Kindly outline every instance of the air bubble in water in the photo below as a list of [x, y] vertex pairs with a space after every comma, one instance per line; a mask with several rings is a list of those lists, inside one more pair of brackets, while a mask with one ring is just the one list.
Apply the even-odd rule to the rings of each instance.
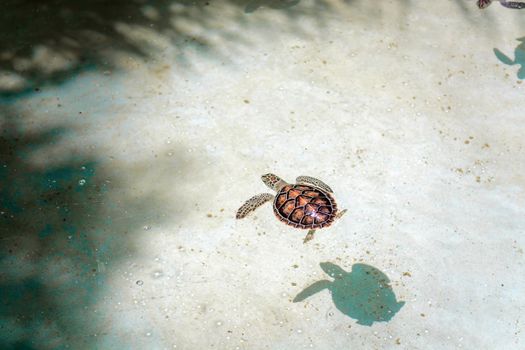
[[82, 180], [79, 180], [78, 184], [81, 186], [85, 185], [86, 181], [85, 179], [80, 179]]

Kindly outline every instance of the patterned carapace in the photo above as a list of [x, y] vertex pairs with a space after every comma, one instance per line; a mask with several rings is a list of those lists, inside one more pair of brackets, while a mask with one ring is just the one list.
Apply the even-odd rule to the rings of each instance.
[[274, 212], [279, 219], [287, 224], [297, 228], [308, 229], [313, 229], [327, 227], [333, 222], [337, 211], [337, 206], [333, 197], [328, 193], [326, 193], [317, 188], [301, 184], [287, 185], [280, 189], [275, 197], [274, 206]]

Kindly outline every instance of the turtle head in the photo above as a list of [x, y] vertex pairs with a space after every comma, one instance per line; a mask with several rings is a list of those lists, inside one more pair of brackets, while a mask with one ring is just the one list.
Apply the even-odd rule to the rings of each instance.
[[332, 263], [328, 262], [322, 262], [324, 263], [320, 263], [320, 266], [325, 273], [336, 279], [344, 278], [343, 277], [348, 273], [345, 271], [340, 267]]
[[272, 189], [272, 190], [277, 191], [285, 185], [286, 185], [286, 182], [276, 175], [271, 173], [269, 173], [261, 176], [261, 178], [265, 185]]

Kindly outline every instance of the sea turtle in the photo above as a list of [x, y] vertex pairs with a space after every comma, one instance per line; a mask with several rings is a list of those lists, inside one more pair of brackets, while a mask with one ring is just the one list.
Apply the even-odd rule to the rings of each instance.
[[275, 195], [268, 193], [259, 194], [254, 196], [245, 202], [237, 211], [236, 218], [241, 219], [245, 217], [260, 206], [268, 201], [273, 200], [273, 210], [277, 218], [286, 224], [297, 228], [309, 230], [303, 242], [305, 243], [313, 238], [316, 229], [318, 229], [330, 226], [335, 219], [341, 217], [347, 210], [339, 211], [333, 195], [332, 189], [323, 182], [315, 178], [308, 176], [299, 176], [296, 180], [296, 184], [289, 184], [276, 175], [270, 173], [262, 176], [262, 181], [271, 189], [278, 193]]
[[338, 310], [350, 317], [357, 320], [357, 324], [370, 326], [375, 322], [385, 322], [390, 320], [402, 307], [406, 303], [403, 301], [397, 301], [396, 297], [390, 285], [388, 277], [382, 272], [376, 268], [369, 265], [357, 263], [352, 266], [351, 274], [347, 272], [337, 265], [329, 262], [323, 262], [320, 265], [324, 272], [331, 276], [334, 280], [324, 280], [318, 281], [306, 288], [293, 299], [294, 303], [299, 302], [325, 289], [330, 291], [333, 301]]
[[[499, 0], [500, 4], [505, 7], [513, 9], [521, 9], [525, 8], [525, 3], [513, 1]], [[478, 7], [481, 9], [488, 7], [492, 2], [494, 0], [478, 0], [477, 3]]]

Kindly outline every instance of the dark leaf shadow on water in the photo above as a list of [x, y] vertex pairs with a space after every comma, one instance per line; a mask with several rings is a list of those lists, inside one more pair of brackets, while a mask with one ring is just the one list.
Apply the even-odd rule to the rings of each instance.
[[518, 79], [525, 79], [525, 37], [516, 39], [521, 42], [514, 50], [514, 58], [512, 59], [496, 48], [494, 48], [494, 52], [496, 56], [503, 64], [510, 65], [519, 65], [521, 66], [518, 71], [517, 74]]
[[[240, 46], [250, 46], [251, 39], [240, 30], [219, 23], [220, 16], [216, 13], [222, 7], [212, 5], [210, 0], [117, 0], [113, 1], [93, 0], [5, 0], [0, 2], [0, 96], [9, 97], [27, 93], [42, 86], [59, 84], [83, 72], [91, 70], [111, 71], [120, 68], [116, 58], [120, 54], [145, 61], [152, 60], [154, 52], [161, 53], [169, 46], [168, 54], [173, 56], [167, 61], [174, 61], [189, 69], [193, 65], [189, 57], [195, 53], [218, 62], [227, 61], [233, 50]], [[256, 10], [263, 2], [275, 8], [288, 8], [300, 0], [283, 1], [225, 0], [222, 5], [240, 9], [238, 14], [229, 14], [226, 20], [238, 22], [240, 28], [266, 24], [262, 18], [247, 20], [243, 8]], [[285, 12], [289, 20], [286, 30], [299, 33], [302, 26], [298, 18], [312, 14], [299, 10]], [[315, 16], [321, 26], [328, 9], [328, 1], [316, 0], [316, 4], [327, 11], [319, 11]], [[221, 37], [225, 39], [218, 46], [211, 37]]]
[[375, 322], [386, 322], [391, 320], [394, 315], [398, 312], [405, 303], [404, 301], [397, 301], [394, 293], [390, 285], [388, 277], [381, 271], [369, 265], [363, 264], [353, 264], [351, 273], [344, 271], [341, 267], [329, 262], [320, 263], [322, 270], [335, 280], [322, 280], [315, 283], [306, 288], [295, 297], [293, 302], [300, 302], [317, 293], [326, 289], [330, 292], [333, 301], [338, 310], [350, 317], [357, 320], [357, 324], [370, 326]]
[[[153, 53], [162, 54], [168, 62], [176, 62], [188, 69], [194, 68], [190, 59], [197, 53], [202, 57], [217, 62], [230, 62], [233, 55], [241, 49], [254, 45], [250, 28], [271, 26], [266, 17], [246, 15], [264, 6], [279, 10], [287, 20], [279, 24], [279, 31], [306, 38], [313, 32], [319, 32], [341, 7], [329, 0], [316, 0], [305, 5], [299, 0], [225, 0], [220, 4], [206, 0], [117, 0], [113, 1], [93, 0], [2, 0], [0, 4], [0, 97], [16, 97], [48, 85], [60, 84], [86, 71], [95, 70], [106, 72], [119, 69], [121, 63], [116, 57], [137, 58], [144, 61], [156, 60]], [[380, 20], [379, 12], [385, 2], [374, 2], [347, 0], [343, 4], [358, 11], [366, 12], [372, 23]], [[408, 14], [412, 2], [408, 0], [396, 0], [402, 14]], [[305, 18], [315, 20], [315, 29], [304, 26]], [[222, 4], [226, 7], [227, 16], [223, 21], [220, 13]], [[225, 40], [214, 41], [213, 37]]]
[[[0, 313], [0, 349], [56, 349], [73, 348], [80, 349], [97, 348], [97, 341], [107, 330], [108, 315], [103, 312], [93, 312], [93, 306], [101, 301], [109, 273], [125, 259], [131, 259], [137, 252], [133, 240], [144, 231], [139, 229], [144, 221], [144, 207], [150, 207], [161, 213], [163, 206], [157, 198], [148, 194], [132, 197], [126, 194], [125, 185], [120, 183], [118, 174], [102, 166], [96, 155], [72, 154], [57, 162], [45, 150], [56, 145], [71, 132], [67, 128], [55, 127], [34, 132], [25, 129], [22, 122], [24, 114], [12, 107], [0, 107], [0, 300]], [[160, 223], [163, 217], [155, 217], [155, 223]]]

